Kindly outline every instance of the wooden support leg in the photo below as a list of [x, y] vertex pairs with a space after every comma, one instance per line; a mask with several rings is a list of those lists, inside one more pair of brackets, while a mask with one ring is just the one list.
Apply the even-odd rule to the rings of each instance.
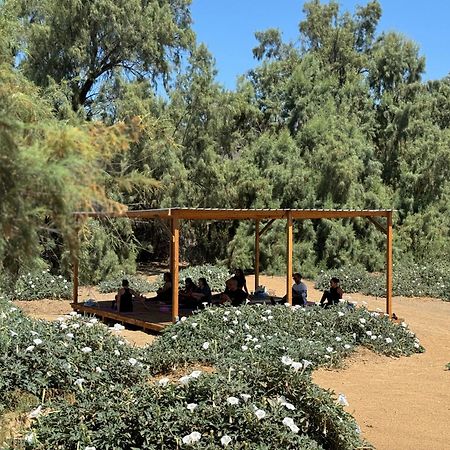
[[179, 220], [175, 218], [171, 218], [171, 261], [170, 266], [172, 270], [172, 321], [175, 323], [179, 318], [178, 290], [179, 280]]
[[259, 227], [260, 223], [258, 219], [255, 222], [255, 292], [259, 284], [259, 269], [260, 271], [259, 263], [259, 259], [260, 255], [259, 244], [260, 240]]
[[387, 235], [386, 264], [386, 313], [392, 318], [392, 299], [393, 277], [393, 232], [392, 215], [392, 211], [389, 211], [387, 218]]
[[286, 258], [287, 256], [286, 273], [286, 282], [287, 302], [292, 306], [292, 290], [291, 286], [292, 280], [291, 282], [293, 267], [292, 261], [293, 251], [293, 225], [292, 212], [289, 210], [287, 220], [287, 253]]

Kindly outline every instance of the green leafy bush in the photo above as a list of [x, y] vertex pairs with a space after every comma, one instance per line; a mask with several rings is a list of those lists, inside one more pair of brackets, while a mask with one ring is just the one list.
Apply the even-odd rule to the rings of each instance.
[[[417, 296], [428, 296], [450, 301], [450, 285], [448, 279], [448, 275], [450, 272], [450, 263], [442, 261], [434, 261], [436, 262], [416, 263], [411, 263], [403, 262], [398, 264], [394, 264], [393, 271], [393, 294], [410, 297]], [[327, 289], [329, 286], [329, 281], [331, 277], [336, 276], [341, 280], [341, 285], [344, 291], [348, 293], [358, 292], [369, 295], [381, 296], [385, 296], [385, 274], [372, 274], [359, 267], [354, 267], [350, 266], [321, 272], [316, 281], [315, 287], [319, 289]]]
[[97, 287], [99, 291], [103, 293], [107, 293], [114, 292], [118, 290], [122, 284], [122, 279], [127, 279], [129, 282], [132, 289], [140, 293], [144, 293], [151, 292], [155, 290], [155, 284], [150, 282], [142, 276], [137, 275], [125, 274], [122, 273], [103, 281], [99, 283]]
[[[13, 405], [18, 392], [34, 395], [32, 427], [27, 431], [21, 448], [16, 441], [13, 448], [39, 449], [60, 448], [70, 450], [92, 448], [99, 450], [111, 448], [169, 449], [189, 446], [218, 449], [228, 445], [235, 449], [263, 448], [304, 449], [353, 449], [362, 445], [357, 424], [329, 392], [313, 384], [310, 375], [312, 370], [322, 365], [335, 366], [359, 344], [392, 356], [424, 351], [406, 324], [396, 325], [383, 316], [343, 305], [325, 310], [320, 308], [246, 306], [239, 308], [209, 308], [168, 328], [155, 344], [145, 349], [131, 347], [95, 319], [83, 318], [74, 313], [53, 323], [29, 319], [8, 302], [0, 302], [0, 404], [4, 411]], [[211, 371], [194, 370], [191, 364], [211, 366]]]
[[198, 279], [201, 277], [205, 277], [212, 291], [223, 291], [225, 286], [225, 281], [232, 276], [227, 268], [223, 266], [217, 266], [205, 264], [205, 265], [196, 266], [190, 267], [180, 270], [179, 276], [180, 282], [180, 287], [184, 285], [184, 280], [189, 277], [197, 283]]
[[14, 299], [21, 300], [37, 300], [46, 298], [53, 299], [67, 299], [71, 298], [73, 286], [72, 282], [67, 280], [61, 275], [54, 275], [50, 273], [49, 269], [36, 271], [20, 275], [15, 284], [14, 290], [12, 295]]

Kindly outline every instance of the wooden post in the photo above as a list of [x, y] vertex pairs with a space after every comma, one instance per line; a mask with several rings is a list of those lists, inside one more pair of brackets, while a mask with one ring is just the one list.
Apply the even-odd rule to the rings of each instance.
[[73, 272], [73, 303], [76, 304], [78, 303], [78, 296], [79, 276], [78, 274], [79, 270], [79, 263], [78, 254], [75, 254], [72, 260]]
[[386, 238], [387, 236], [386, 255], [386, 313], [392, 318], [392, 297], [393, 275], [393, 236], [392, 211], [388, 211], [387, 216], [387, 231]]
[[172, 278], [172, 321], [175, 323], [179, 318], [178, 290], [179, 280], [179, 220], [176, 218], [171, 218], [171, 242], [170, 263]]
[[259, 229], [260, 221], [256, 219], [255, 224], [255, 292], [259, 284], [259, 271], [260, 269], [259, 264], [259, 259], [260, 255], [259, 244], [260, 238]]
[[287, 256], [286, 254], [287, 259], [286, 270], [287, 270], [286, 277], [286, 282], [287, 302], [292, 306], [292, 290], [291, 286], [292, 280], [291, 282], [293, 267], [292, 261], [293, 251], [293, 225], [292, 212], [289, 210], [287, 220]]

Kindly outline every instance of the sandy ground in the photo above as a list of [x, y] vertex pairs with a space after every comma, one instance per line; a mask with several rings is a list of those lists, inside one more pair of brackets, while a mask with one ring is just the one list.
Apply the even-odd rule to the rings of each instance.
[[[445, 365], [450, 362], [450, 303], [428, 298], [415, 298], [393, 297], [393, 311], [407, 322], [418, 337], [427, 351], [423, 354], [399, 358], [389, 358], [361, 349], [348, 359], [344, 368], [337, 370], [318, 370], [313, 374], [314, 381], [322, 387], [333, 390], [336, 394], [344, 393], [349, 403], [346, 410], [354, 416], [361, 428], [364, 437], [379, 450], [450, 450], [450, 371], [445, 370]], [[14, 302], [32, 317], [51, 320], [71, 311], [69, 302], [45, 300], [37, 302]], [[259, 281], [276, 295], [284, 295], [286, 283], [284, 278], [261, 276]], [[144, 345], [152, 342], [155, 336], [138, 331], [124, 330], [121, 334], [133, 345]], [[369, 309], [385, 309], [385, 300], [357, 294], [343, 296], [352, 301], [367, 302]], [[102, 295], [92, 290], [84, 290], [80, 292], [82, 298], [109, 299], [111, 295]], [[310, 282], [306, 282], [308, 289], [308, 299], [318, 301], [321, 295]], [[249, 290], [253, 290], [254, 277], [247, 277]]]

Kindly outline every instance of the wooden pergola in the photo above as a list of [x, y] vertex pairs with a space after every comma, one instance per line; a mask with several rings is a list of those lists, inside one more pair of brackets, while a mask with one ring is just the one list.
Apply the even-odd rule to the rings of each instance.
[[[286, 220], [286, 290], [288, 303], [292, 304], [291, 278], [293, 271], [293, 220], [338, 219], [365, 217], [386, 235], [386, 313], [392, 318], [392, 282], [393, 266], [392, 251], [393, 229], [392, 224], [393, 210], [342, 210], [320, 209], [219, 209], [197, 208], [173, 208], [116, 212], [79, 212], [75, 214], [79, 218], [108, 218], [121, 217], [146, 220], [159, 219], [169, 222], [171, 235], [170, 248], [170, 269], [173, 284], [171, 317], [173, 322], [177, 321], [179, 316], [178, 291], [177, 287], [179, 283], [179, 255], [180, 221], [185, 220], [204, 220], [209, 221], [246, 220], [255, 222], [255, 290], [259, 283], [260, 266], [259, 261], [259, 248], [260, 238], [271, 226], [275, 220]], [[76, 255], [73, 262], [73, 305], [75, 309], [80, 310], [78, 306], [78, 256]]]

